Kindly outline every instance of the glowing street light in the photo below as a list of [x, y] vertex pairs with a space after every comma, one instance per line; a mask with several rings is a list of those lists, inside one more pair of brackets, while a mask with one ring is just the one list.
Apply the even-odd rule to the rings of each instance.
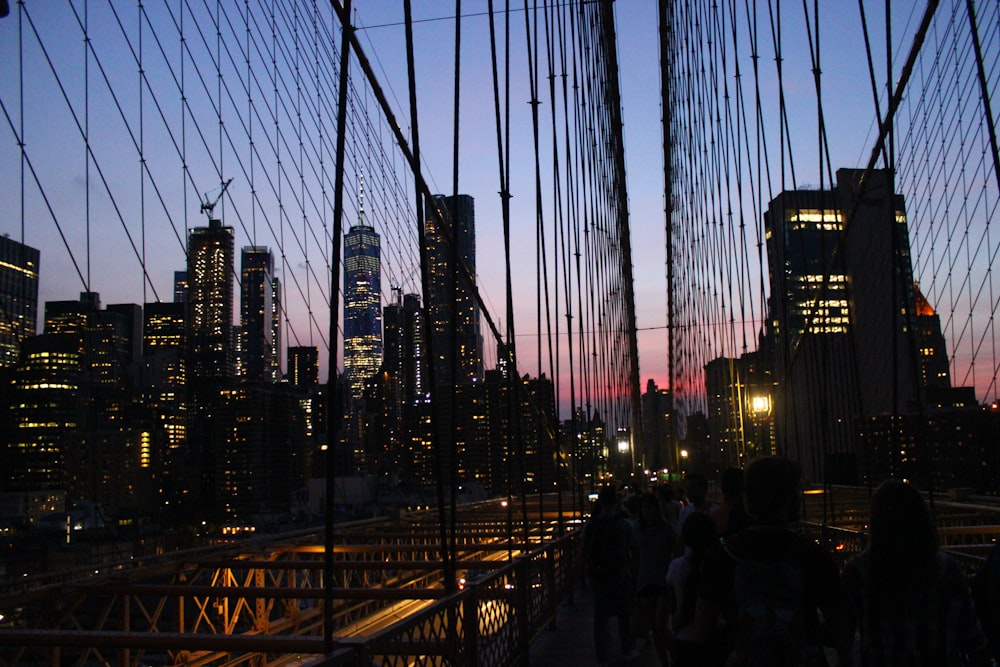
[[629, 448], [629, 443], [627, 438], [621, 435], [618, 440], [618, 451], [623, 454], [628, 452]]
[[754, 416], [759, 418], [770, 414], [771, 410], [771, 398], [767, 395], [756, 395], [751, 398], [750, 405], [751, 411]]

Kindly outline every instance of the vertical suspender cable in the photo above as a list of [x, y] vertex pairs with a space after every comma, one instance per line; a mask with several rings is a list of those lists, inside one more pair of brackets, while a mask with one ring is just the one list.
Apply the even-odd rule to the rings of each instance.
[[146, 164], [144, 148], [144, 89], [145, 77], [143, 65], [143, 9], [142, 0], [139, 0], [138, 25], [139, 92], [138, 96], [139, 116], [139, 156], [140, 178], [140, 211], [142, 270], [143, 276], [142, 280], [143, 298], [144, 305], [148, 300], [147, 293], [146, 250], [145, 186], [146, 182]]
[[621, 315], [621, 323], [626, 329], [624, 333], [628, 342], [628, 386], [631, 408], [630, 433], [631, 472], [635, 471], [637, 463], [645, 464], [645, 454], [642, 441], [641, 402], [633, 274], [625, 164], [617, 50], [613, 4], [608, 0], [602, 4], [603, 14], [604, 59], [606, 63], [608, 108], [614, 165], [614, 194], [618, 249], [621, 272], [622, 305], [626, 310]]
[[449, 265], [452, 316], [450, 348], [448, 356], [451, 360], [449, 385], [448, 389], [450, 393], [449, 425], [450, 462], [449, 525], [451, 545], [445, 565], [446, 582], [450, 593], [455, 591], [456, 546], [455, 541], [456, 525], [458, 449], [455, 437], [459, 394], [457, 387], [459, 374], [458, 339], [458, 310], [457, 305], [460, 255], [459, 250], [459, 208], [458, 204], [459, 186], [459, 167], [461, 44], [461, 0], [455, 0], [454, 90], [453, 95], [453, 144], [452, 205], [447, 217], [450, 224], [442, 233], [450, 233], [450, 258]]
[[[507, 335], [507, 345], [498, 345], [498, 363], [508, 370], [500, 380], [508, 387], [508, 391], [503, 393], [505, 399], [503, 409], [510, 425], [517, 423], [520, 405], [515, 399], [517, 395], [516, 383], [520, 379], [511, 371], [516, 367], [514, 350], [512, 296], [510, 262], [509, 198], [506, 162], [500, 105], [499, 82], [497, 66], [495, 23], [493, 1], [489, 0], [487, 7], [490, 42], [491, 65], [499, 174], [505, 263], [505, 280]], [[518, 445], [514, 428], [508, 428], [504, 437], [506, 474], [505, 481], [507, 501], [506, 510], [506, 519], [508, 550], [508, 559], [512, 558], [512, 511], [511, 457], [510, 447]], [[509, 63], [505, 72], [507, 76], [509, 69]]]
[[334, 214], [332, 240], [329, 330], [327, 435], [325, 510], [324, 589], [324, 610], [323, 629], [325, 652], [330, 653], [333, 647], [333, 598], [334, 528], [335, 456], [337, 439], [339, 435], [340, 395], [336, 360], [339, 301], [338, 279], [340, 267], [343, 216], [344, 157], [349, 63], [352, 27], [350, 23], [351, 0], [344, 0], [344, 10], [340, 14], [342, 33], [339, 69], [338, 106], [335, 166]]
[[92, 288], [91, 275], [91, 236], [90, 213], [90, 166], [91, 160], [89, 128], [89, 51], [87, 43], [89, 39], [89, 2], [85, 1], [84, 6], [85, 25], [84, 48], [84, 131], [85, 165], [85, 217], [86, 239], [86, 291], [90, 292]]
[[[420, 250], [421, 289], [425, 300], [424, 308], [427, 308], [426, 300], [430, 292], [430, 279], [426, 235], [425, 231], [424, 190], [419, 171], [420, 158], [418, 112], [416, 93], [415, 68], [413, 42], [411, 0], [404, 0], [404, 15], [407, 63], [408, 85], [413, 147], [411, 164], [414, 172], [414, 190], [417, 219], [418, 242]], [[443, 513], [443, 496], [441, 474], [440, 452], [438, 447], [434, 447], [433, 453], [439, 512], [442, 516], [438, 523], [442, 562], [448, 564], [448, 538]], [[434, 363], [428, 363], [425, 370], [428, 378], [427, 385], [431, 389], [433, 399], [437, 392], [435, 382]], [[424, 337], [423, 343], [428, 351], [426, 358], [430, 359], [434, 358], [429, 327], [424, 326], [422, 330]], [[430, 416], [430, 422], [427, 432], [435, 434], [438, 415], [432, 408]]]
[[676, 464], [676, 441], [675, 436], [676, 420], [673, 402], [676, 378], [675, 359], [676, 354], [674, 328], [676, 287], [674, 278], [673, 223], [673, 180], [672, 101], [671, 66], [675, 64], [675, 56], [672, 52], [673, 16], [673, 4], [671, 0], [658, 0], [658, 17], [662, 147], [664, 190], [664, 214], [666, 253], [667, 341], [668, 382], [671, 400], [669, 407], [671, 418], [667, 446], [674, 468]]

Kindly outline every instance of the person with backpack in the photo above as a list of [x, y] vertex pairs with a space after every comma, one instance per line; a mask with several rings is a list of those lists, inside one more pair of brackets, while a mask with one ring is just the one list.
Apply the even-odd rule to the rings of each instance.
[[599, 493], [594, 513], [583, 528], [582, 537], [583, 562], [586, 569], [588, 581], [594, 596], [593, 628], [595, 652], [599, 665], [609, 664], [610, 648], [609, 622], [611, 617], [617, 617], [620, 647], [626, 662], [638, 658], [632, 623], [632, 611], [634, 603], [634, 586], [638, 546], [632, 523], [619, 511], [617, 494], [614, 486], [605, 486]]
[[744, 483], [746, 508], [751, 517], [750, 526], [723, 540], [706, 556], [699, 587], [695, 616], [695, 637], [705, 643], [713, 636], [720, 614], [724, 617], [731, 648], [726, 664], [730, 667], [811, 667], [827, 664], [824, 646], [836, 650], [839, 665], [849, 665], [851, 636], [847, 600], [836, 565], [828, 551], [791, 528], [798, 521], [801, 502], [801, 486], [799, 465], [785, 457], [772, 456], [756, 459], [746, 468]]
[[990, 664], [986, 638], [981, 629], [964, 575], [956, 561], [939, 549], [936, 529], [923, 498], [913, 486], [899, 480], [887, 480], [876, 489], [871, 501], [869, 541], [867, 548], [845, 566], [843, 576], [858, 628], [855, 661], [856, 667], [879, 667], [883, 665], [899, 665], [907, 667], [970, 667]]

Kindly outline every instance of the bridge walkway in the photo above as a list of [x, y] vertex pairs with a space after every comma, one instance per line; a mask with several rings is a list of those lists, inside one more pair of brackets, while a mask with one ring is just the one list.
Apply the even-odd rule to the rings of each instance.
[[[586, 586], [577, 586], [574, 591], [573, 599], [558, 606], [555, 627], [541, 632], [532, 644], [529, 653], [529, 664], [533, 667], [547, 667], [561, 665], [585, 667], [596, 667], [598, 663], [594, 653], [594, 644], [592, 632], [593, 604], [593, 595]], [[646, 667], [661, 667], [653, 647], [648, 641], [640, 640], [641, 654], [638, 659], [625, 663], [618, 649], [617, 629], [613, 619], [610, 624], [612, 635], [612, 655], [611, 666]]]

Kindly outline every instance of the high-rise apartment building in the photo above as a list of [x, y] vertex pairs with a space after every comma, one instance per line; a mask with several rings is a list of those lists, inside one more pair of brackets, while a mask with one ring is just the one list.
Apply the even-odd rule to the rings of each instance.
[[344, 369], [351, 401], [357, 403], [362, 399], [366, 382], [378, 371], [382, 361], [382, 319], [381, 296], [380, 239], [374, 228], [365, 223], [363, 188], [362, 191], [358, 223], [352, 226], [344, 240]]
[[255, 383], [274, 382], [275, 357], [276, 353], [274, 337], [274, 259], [270, 249], [262, 246], [245, 246], [241, 253], [241, 336], [239, 374], [242, 380]]
[[5, 235], [0, 237], [0, 367], [12, 367], [17, 364], [20, 346], [24, 339], [36, 334], [38, 306], [38, 290], [40, 255], [38, 250], [13, 240]]
[[468, 195], [449, 196], [435, 195], [428, 201], [424, 216], [424, 224], [428, 267], [430, 274], [430, 294], [426, 295], [427, 323], [429, 330], [435, 385], [440, 386], [459, 385], [481, 380], [483, 368], [479, 305], [476, 296], [476, 255], [474, 199]]
[[222, 392], [230, 388], [235, 375], [235, 340], [238, 336], [232, 324], [234, 292], [233, 286], [234, 250], [233, 228], [222, 225], [220, 220], [210, 219], [209, 226], [191, 229], [188, 239], [188, 275], [189, 285], [186, 315], [186, 372], [188, 393], [188, 450], [185, 463], [193, 492], [187, 497], [211, 518], [220, 517], [224, 510], [217, 470], [218, 457], [223, 456], [225, 444], [223, 421], [229, 413], [223, 410], [225, 401]]
[[207, 227], [194, 228], [190, 231], [188, 241], [188, 296], [187, 327], [189, 351], [189, 373], [192, 378], [230, 379], [234, 374], [234, 363], [232, 351], [232, 328], [234, 300], [233, 279], [234, 244], [233, 229], [222, 225], [221, 221], [212, 219]]

